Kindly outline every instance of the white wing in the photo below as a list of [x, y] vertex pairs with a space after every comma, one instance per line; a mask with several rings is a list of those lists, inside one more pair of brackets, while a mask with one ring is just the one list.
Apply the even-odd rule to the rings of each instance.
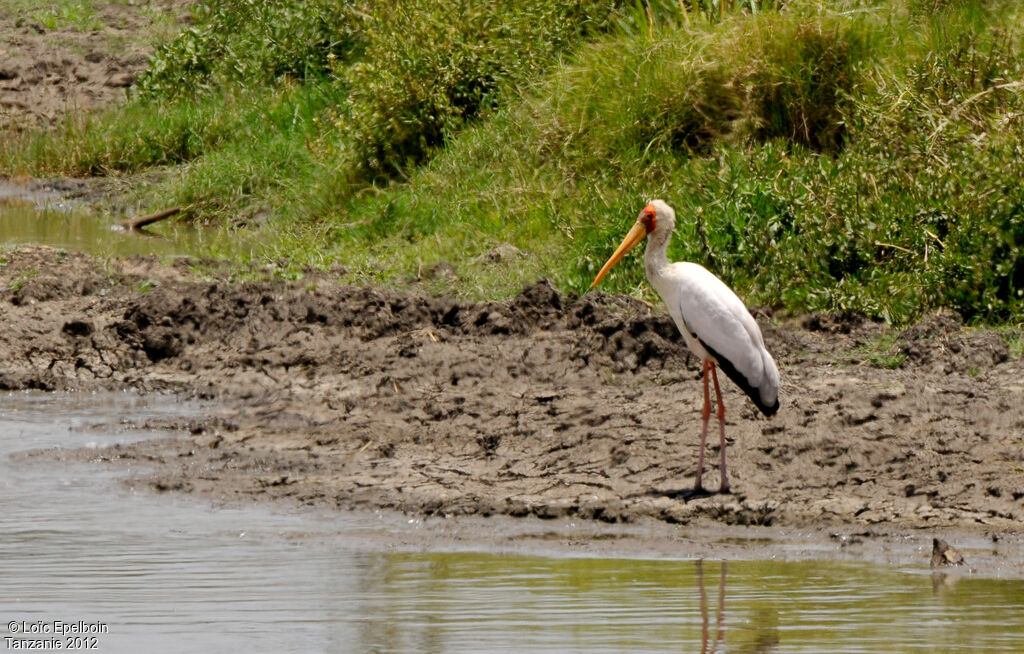
[[743, 389], [766, 415], [774, 414], [778, 408], [778, 391], [779, 375], [775, 362], [764, 346], [762, 334], [756, 322], [738, 296], [723, 282], [698, 263], [681, 262], [668, 265], [662, 272], [664, 282], [658, 290], [691, 348], [699, 355], [709, 354], [734, 382]]

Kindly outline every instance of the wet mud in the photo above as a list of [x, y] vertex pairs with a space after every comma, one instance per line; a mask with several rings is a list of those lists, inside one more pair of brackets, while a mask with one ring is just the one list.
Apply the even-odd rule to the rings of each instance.
[[146, 66], [153, 47], [144, 36], [152, 31], [156, 22], [169, 20], [174, 24], [186, 24], [192, 0], [151, 0], [135, 3], [112, 0], [67, 7], [38, 3], [33, 7], [27, 3], [8, 8], [0, 7], [0, 132], [57, 125], [68, 114], [85, 111], [124, 100], [126, 92]]
[[[767, 344], [780, 364], [782, 409], [766, 420], [732, 384], [724, 384], [732, 494], [691, 495], [701, 420], [700, 371], [666, 314], [635, 299], [596, 293], [568, 296], [541, 280], [510, 300], [472, 304], [406, 291], [347, 286], [333, 273], [311, 273], [301, 281], [231, 282], [193, 276], [186, 261], [171, 267], [143, 258], [104, 261], [43, 247], [4, 252], [0, 273], [0, 389], [129, 389], [211, 399], [209, 412], [198, 418], [142, 426], [176, 430], [176, 437], [66, 455], [147, 472], [132, 482], [159, 492], [188, 493], [223, 502], [274, 500], [301, 506], [363, 510], [393, 509], [417, 516], [529, 516], [611, 523], [661, 523], [820, 530], [843, 535], [915, 533], [965, 533], [996, 540], [1016, 534], [1024, 516], [1024, 364], [998, 332], [965, 328], [957, 316], [941, 312], [900, 333], [857, 316], [816, 316], [784, 321], [759, 312]], [[716, 444], [709, 451], [706, 488], [718, 488]]]

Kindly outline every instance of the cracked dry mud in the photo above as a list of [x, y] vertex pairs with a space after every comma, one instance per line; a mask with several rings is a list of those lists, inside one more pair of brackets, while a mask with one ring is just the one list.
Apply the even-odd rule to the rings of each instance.
[[[852, 316], [814, 316], [798, 321], [776, 321], [761, 315], [766, 341], [782, 368], [781, 412], [765, 420], [736, 388], [726, 385], [731, 494], [686, 499], [678, 493], [692, 484], [700, 425], [700, 371], [665, 314], [633, 299], [593, 293], [577, 299], [540, 281], [508, 301], [471, 304], [409, 292], [345, 286], [331, 273], [311, 273], [305, 280], [231, 283], [197, 279], [183, 266], [168, 267], [142, 258], [106, 261], [39, 247], [8, 252], [0, 269], [0, 388], [72, 389], [126, 388], [207, 398], [209, 409], [200, 417], [145, 426], [178, 430], [171, 438], [68, 455], [106, 464], [146, 464], [150, 471], [140, 484], [232, 502], [268, 498], [306, 505], [359, 509], [391, 508], [419, 515], [569, 516], [611, 522], [654, 520], [672, 523], [861, 529], [874, 533], [951, 528], [997, 538], [1019, 529], [1024, 511], [1024, 363], [994, 331], [966, 329], [954, 314], [936, 314], [896, 336], [891, 350], [906, 356], [901, 368], [887, 369], [867, 364], [884, 326]], [[717, 488], [716, 450], [711, 448], [706, 485]]]

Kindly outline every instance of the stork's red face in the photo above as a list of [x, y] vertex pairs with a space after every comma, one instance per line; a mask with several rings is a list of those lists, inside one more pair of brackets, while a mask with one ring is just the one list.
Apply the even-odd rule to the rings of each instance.
[[652, 204], [648, 204], [639, 215], [637, 220], [620, 245], [604, 265], [592, 283], [591, 288], [595, 287], [607, 273], [623, 256], [651, 233], [656, 227], [657, 221], [656, 212]]
[[638, 218], [638, 222], [644, 226], [647, 235], [654, 231], [657, 225], [656, 212], [652, 204], [648, 204], [643, 210]]

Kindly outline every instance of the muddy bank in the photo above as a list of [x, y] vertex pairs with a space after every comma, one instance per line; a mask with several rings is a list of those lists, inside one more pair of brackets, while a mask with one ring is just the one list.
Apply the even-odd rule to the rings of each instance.
[[[955, 316], [939, 314], [900, 334], [880, 353], [876, 344], [886, 328], [854, 317], [816, 317], [780, 325], [764, 318], [766, 341], [783, 368], [782, 410], [773, 420], [763, 419], [735, 387], [725, 388], [733, 494], [687, 499], [679, 493], [692, 485], [700, 423], [700, 374], [667, 317], [637, 301], [598, 293], [569, 298], [542, 281], [509, 301], [467, 305], [414, 293], [345, 286], [330, 274], [316, 273], [299, 282], [268, 281], [233, 284], [195, 279], [187, 270], [140, 258], [103, 262], [81, 255], [36, 248], [6, 253], [0, 271], [0, 389], [68, 389], [123, 388], [173, 392], [215, 399], [218, 410], [181, 424], [153, 425], [178, 429], [181, 437], [80, 455], [106, 464], [154, 464], [154, 474], [141, 482], [156, 490], [192, 493], [227, 501], [266, 499], [345, 509], [391, 508], [419, 515], [572, 516], [596, 521], [693, 523], [885, 530], [940, 528], [998, 535], [1019, 528], [1024, 517], [1024, 365], [996, 332], [965, 330]], [[877, 368], [871, 361], [903, 362], [898, 369]], [[715, 489], [718, 471], [711, 467], [706, 484]]]
[[154, 37], [161, 32], [172, 33], [187, 21], [189, 8], [195, 0], [150, 0], [137, 3], [118, 1], [88, 3], [69, 7], [57, 7], [38, 2], [34, 8], [27, 2], [10, 8], [0, 7], [0, 132], [55, 125], [69, 112], [82, 112], [125, 99], [126, 91], [146, 66]]

